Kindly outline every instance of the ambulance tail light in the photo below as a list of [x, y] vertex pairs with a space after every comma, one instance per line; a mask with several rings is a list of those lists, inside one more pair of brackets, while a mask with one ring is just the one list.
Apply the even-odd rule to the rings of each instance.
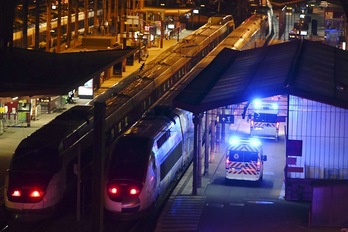
[[228, 155], [226, 158], [226, 166], [228, 166], [231, 162], [229, 159]]

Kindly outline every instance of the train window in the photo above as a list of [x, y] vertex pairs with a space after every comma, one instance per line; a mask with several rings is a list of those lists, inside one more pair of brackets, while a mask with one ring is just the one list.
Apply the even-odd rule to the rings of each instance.
[[[148, 164], [152, 143], [150, 139], [142, 137], [132, 137], [122, 136], [119, 140], [115, 145], [114, 151], [111, 157], [110, 165], [108, 170], [109, 174], [110, 174], [119, 178], [125, 178], [134, 179], [137, 181], [142, 181]], [[136, 144], [136, 146], [133, 145]]]
[[157, 147], [160, 148], [170, 137], [170, 130], [167, 130], [157, 141]]
[[180, 146], [177, 146], [169, 156], [167, 156], [165, 160], [161, 163], [160, 168], [160, 180], [162, 181], [165, 176], [169, 173], [172, 168], [181, 157], [182, 155], [182, 151], [180, 148]]
[[115, 137], [115, 128], [112, 128], [110, 132], [110, 135], [112, 139], [115, 139], [116, 135]]
[[175, 81], [179, 80], [179, 75], [177, 71], [174, 76], [174, 80], [177, 80]]
[[126, 115], [125, 120], [125, 127], [128, 126], [129, 122], [128, 121], [128, 117]]
[[148, 105], [152, 105], [152, 101], [150, 96], [148, 99]]
[[122, 129], [122, 123], [121, 120], [118, 124], [118, 128], [116, 129], [118, 129], [118, 133], [121, 133]]

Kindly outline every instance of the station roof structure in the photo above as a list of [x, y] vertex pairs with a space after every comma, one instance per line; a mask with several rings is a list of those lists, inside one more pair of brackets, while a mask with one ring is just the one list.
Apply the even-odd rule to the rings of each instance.
[[132, 49], [114, 50], [104, 50], [80, 52], [62, 53], [52, 53], [23, 49], [13, 48], [8, 50], [0, 52], [0, 97], [31, 96], [50, 95], [52, 96], [65, 94], [72, 89], [82, 85], [92, 78], [96, 77], [107, 68], [121, 62], [137, 50]]
[[196, 114], [209, 110], [228, 105], [249, 101], [257, 97], [262, 98], [277, 95], [289, 94], [332, 105], [342, 108], [348, 109], [348, 52], [340, 49], [317, 42], [306, 40], [293, 40], [291, 41], [250, 50], [238, 51], [227, 48], [223, 49], [210, 64], [191, 81], [173, 100], [173, 105]]

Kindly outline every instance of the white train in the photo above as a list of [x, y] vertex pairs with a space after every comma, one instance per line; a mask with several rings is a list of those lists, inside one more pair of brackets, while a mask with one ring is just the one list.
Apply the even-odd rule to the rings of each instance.
[[130, 128], [127, 132], [118, 139], [113, 146], [106, 172], [105, 208], [109, 211], [122, 214], [129, 213], [136, 213], [148, 209], [156, 202], [157, 198], [165, 192], [176, 176], [178, 171], [185, 167], [191, 162], [193, 146], [193, 125], [192, 114], [186, 111], [175, 109], [164, 109], [161, 106], [160, 109], [156, 108]]
[[[5, 179], [4, 198], [6, 208], [13, 214], [20, 217], [47, 216], [47, 211], [51, 211], [60, 203], [63, 198], [69, 183], [74, 179], [74, 168], [80, 153], [82, 160], [82, 164], [86, 164], [91, 160], [93, 148], [93, 126], [94, 102], [102, 99], [106, 101], [106, 116], [105, 121], [106, 145], [109, 145], [133, 124], [140, 119], [144, 112], [150, 108], [161, 96], [173, 86], [230, 33], [235, 27], [232, 17], [221, 17], [221, 23], [215, 24], [206, 24], [184, 39], [165, 51], [155, 59], [145, 65], [141, 70], [134, 73], [109, 89], [85, 106], [76, 106], [57, 117], [52, 121], [35, 132], [19, 144], [14, 153]], [[232, 20], [223, 21], [227, 18]]]
[[[112, 145], [105, 178], [105, 209], [113, 214], [118, 216], [134, 214], [139, 214], [151, 207], [159, 196], [163, 193], [170, 182], [173, 181], [173, 175], [186, 163], [185, 160], [192, 162], [192, 156], [187, 152], [192, 152], [191, 146], [193, 142], [192, 138], [193, 134], [193, 130], [181, 130], [183, 134], [179, 139], [182, 139], [182, 144], [178, 146], [179, 141], [171, 138], [175, 123], [180, 125], [178, 116], [175, 120], [170, 121], [166, 118], [156, 117], [151, 118], [145, 117], [137, 123], [118, 140]], [[225, 48], [231, 48], [240, 50], [252, 48], [266, 45], [271, 35], [268, 31], [269, 27], [267, 22], [271, 22], [268, 18], [268, 14], [255, 14], [246, 20], [237, 28], [211, 52], [161, 98], [154, 105], [171, 105], [173, 99], [185, 86], [205, 68], [206, 68], [220, 51]], [[177, 109], [180, 114], [188, 113]], [[177, 150], [182, 150], [181, 154], [177, 154]], [[191, 129], [192, 117], [189, 122]]]

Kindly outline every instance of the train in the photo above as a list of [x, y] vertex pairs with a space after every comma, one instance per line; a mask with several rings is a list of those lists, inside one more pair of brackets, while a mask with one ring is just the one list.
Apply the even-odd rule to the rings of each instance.
[[157, 199], [166, 192], [168, 187], [177, 176], [178, 172], [188, 166], [192, 159], [193, 143], [193, 124], [192, 113], [165, 105], [156, 107], [136, 123], [117, 140], [112, 149], [112, 153], [107, 163], [106, 176], [105, 175], [106, 188], [104, 197], [106, 210], [110, 212], [118, 212], [121, 214], [127, 214], [143, 212], [155, 205]]
[[[170, 181], [178, 181], [172, 177], [186, 164], [191, 163], [193, 155], [187, 152], [192, 152], [191, 147], [193, 142], [192, 138], [193, 130], [181, 130], [184, 135], [180, 136], [183, 144], [179, 146], [173, 144], [175, 140], [170, 140], [175, 120], [168, 121], [168, 119], [159, 118], [158, 115], [163, 117], [163, 110], [156, 110], [156, 108], [163, 109], [163, 106], [172, 106], [172, 101], [177, 94], [192, 80], [209, 65], [214, 58], [222, 49], [226, 48], [242, 50], [267, 45], [272, 34], [268, 23], [271, 23], [270, 14], [253, 14], [231, 33], [184, 77], [150, 108], [149, 115], [152, 116], [150, 120], [146, 115], [122, 136], [114, 141], [111, 147], [105, 175], [104, 208], [110, 213], [118, 217], [127, 216], [131, 217], [137, 214], [140, 215], [156, 204], [156, 199], [167, 191], [166, 187]], [[204, 138], [199, 146], [202, 146], [201, 152], [204, 153]], [[170, 144], [170, 146], [162, 148], [159, 144], [165, 145]], [[175, 154], [178, 149], [182, 150], [181, 154]], [[176, 108], [182, 115], [184, 111]], [[153, 111], [156, 112], [157, 117], [153, 117]], [[188, 127], [192, 128], [192, 121]], [[135, 148], [134, 144], [140, 145]], [[202, 131], [207, 130], [205, 127]], [[192, 118], [192, 114], [188, 117]], [[181, 125], [178, 121], [177, 125]]]
[[[78, 29], [79, 33], [84, 33], [85, 12], [79, 12], [78, 15]], [[21, 30], [16, 30], [13, 34], [13, 42], [16, 46], [20, 46], [23, 36], [23, 31]], [[68, 25], [68, 16], [62, 16], [61, 19], [61, 26], [64, 30], [63, 29], [63, 34], [65, 34], [67, 23]], [[89, 25], [93, 25], [94, 21], [94, 11], [88, 11], [87, 15], [88, 19], [88, 25]], [[28, 38], [34, 37], [35, 35], [35, 28], [32, 24], [27, 30], [27, 34]], [[39, 30], [41, 34], [45, 34], [45, 33], [47, 29], [47, 22], [41, 22], [39, 26]], [[52, 32], [57, 30], [58, 22], [57, 18], [53, 18], [50, 27]], [[71, 18], [71, 22], [74, 28], [75, 18], [75, 14], [72, 14]], [[98, 10], [96, 15], [100, 15], [102, 12], [102, 10]], [[90, 29], [93, 27], [91, 26], [87, 27]], [[40, 39], [43, 40], [43, 38]]]
[[158, 57], [143, 65], [141, 69], [128, 76], [98, 96], [86, 105], [75, 106], [58, 116], [47, 124], [40, 128], [22, 141], [15, 150], [5, 177], [4, 198], [6, 209], [17, 218], [41, 219], [50, 215], [59, 206], [67, 191], [69, 185], [75, 178], [74, 171], [80, 156], [82, 165], [90, 163], [93, 149], [94, 105], [96, 101], [102, 101], [106, 103], [105, 124], [105, 143], [107, 147], [134, 123], [139, 120], [146, 111], [167, 91], [173, 86], [215, 47], [235, 29], [233, 17], [229, 16], [221, 16], [221, 21], [215, 24], [207, 23], [162, 53]]

